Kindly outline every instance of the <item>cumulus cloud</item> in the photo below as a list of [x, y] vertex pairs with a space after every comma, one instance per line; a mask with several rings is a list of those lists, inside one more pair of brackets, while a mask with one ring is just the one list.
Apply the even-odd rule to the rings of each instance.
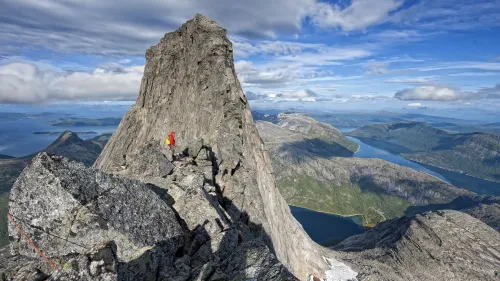
[[309, 89], [302, 89], [304, 90], [290, 91], [278, 93], [271, 93], [267, 95], [267, 100], [278, 101], [291, 101], [312, 102], [328, 100], [322, 97], [321, 97], [315, 92]]
[[0, 33], [0, 43], [9, 43], [16, 42], [20, 46], [25, 45], [54, 50], [73, 53], [142, 55], [145, 49], [158, 41], [165, 33], [173, 30], [197, 13], [201, 13], [215, 20], [231, 33], [247, 37], [264, 37], [273, 38], [280, 34], [296, 34], [301, 28], [303, 19], [307, 14], [308, 7], [314, 4], [315, 0], [270, 0], [239, 1], [236, 5], [233, 0], [192, 0], [148, 1], [120, 0], [119, 5], [114, 1], [103, 1], [97, 0], [75, 1], [43, 0], [45, 1], [17, 0], [15, 1], [3, 1], [0, 11], [0, 22], [2, 26]]
[[367, 71], [366, 70], [365, 75], [381, 75], [389, 73], [387, 64], [383, 62], [374, 61], [364, 64], [363, 66]]
[[396, 93], [393, 97], [402, 100], [418, 100], [441, 101], [453, 101], [467, 99], [473, 99], [479, 97], [473, 92], [465, 91], [461, 91], [446, 87], [432, 86], [419, 86], [419, 87], [404, 89]]
[[92, 101], [115, 100], [135, 100], [137, 97], [144, 66], [121, 67], [118, 71], [113, 71], [103, 68], [98, 68], [91, 72], [58, 72], [48, 69], [40, 69], [37, 65], [29, 63], [12, 63], [0, 66], [0, 103], [36, 104], [53, 102], [58, 101]]
[[453, 89], [448, 87], [430, 86], [423, 86], [412, 88], [402, 90], [397, 92], [393, 97], [402, 100], [418, 100], [441, 101], [473, 100], [488, 99], [500, 99], [500, 84], [493, 87], [486, 87], [473, 91], [466, 91], [457, 89]]
[[[236, 5], [233, 0], [191, 0], [149, 1], [121, 0], [119, 5], [112, 1], [91, 0], [83, 1], [69, 1], [47, 0], [43, 1], [18, 0], [3, 2], [0, 11], [0, 54], [12, 52], [24, 47], [34, 47], [62, 52], [107, 55], [143, 55], [145, 49], [158, 41], [165, 33], [173, 30], [188, 19], [193, 18], [196, 12], [201, 13], [215, 20], [227, 29], [231, 35], [236, 35], [248, 38], [274, 38], [282, 34], [293, 36], [301, 32], [303, 20], [311, 19], [311, 22], [324, 27], [340, 27], [345, 30], [355, 30], [379, 23], [394, 9], [400, 5], [400, 1], [392, 0], [353, 0], [351, 4], [345, 8], [316, 0], [268, 0], [239, 1]], [[267, 44], [266, 48], [271, 52], [293, 52], [298, 46], [288, 45], [286, 51], [279, 45]]]
[[420, 107], [423, 105], [420, 103], [410, 103], [406, 106], [413, 107]]
[[245, 94], [246, 97], [248, 101], [253, 100], [257, 100], [264, 99], [265, 97], [265, 96], [258, 94], [255, 93], [250, 91], [246, 91]]
[[314, 23], [321, 27], [340, 28], [345, 31], [361, 30], [366, 28], [369, 26], [381, 23], [391, 12], [396, 10], [401, 7], [404, 1], [398, 0], [379, 0], [375, 1], [371, 0], [351, 0], [350, 6], [342, 7], [339, 4], [333, 5], [323, 2], [318, 3], [311, 8], [310, 13]]
[[240, 81], [244, 87], [264, 87], [268, 88], [284, 86], [289, 83], [295, 79], [297, 79], [299, 74], [293, 69], [278, 65], [262, 67], [256, 66], [250, 61], [242, 60], [235, 62], [235, 69], [238, 75]]

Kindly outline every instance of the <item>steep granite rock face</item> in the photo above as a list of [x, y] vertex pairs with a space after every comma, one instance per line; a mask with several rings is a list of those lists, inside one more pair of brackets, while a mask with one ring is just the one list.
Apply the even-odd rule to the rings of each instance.
[[406, 217], [384, 222], [366, 233], [348, 238], [334, 248], [344, 252], [343, 259], [351, 264], [359, 273], [358, 278], [364, 280], [498, 280], [500, 273], [500, 235], [496, 231], [480, 221], [460, 212], [447, 210], [427, 213], [410, 218]]
[[[232, 45], [226, 36], [226, 31], [214, 22], [198, 14], [195, 19], [189, 21], [174, 32], [166, 34], [159, 44], [150, 48], [146, 54], [147, 61], [137, 102], [125, 116], [93, 167], [112, 173], [121, 173], [124, 167], [135, 165], [130, 157], [139, 149], [153, 142], [163, 143], [171, 130], [176, 132], [176, 152], [186, 152], [194, 156], [192, 149], [200, 146], [193, 143], [201, 143], [213, 153], [214, 169], [213, 185], [222, 192], [219, 200], [233, 221], [249, 224], [254, 232], [262, 232], [268, 245], [273, 249], [279, 259], [299, 278], [305, 278], [310, 274], [324, 277], [324, 272], [329, 266], [322, 257], [322, 251], [307, 235], [291, 214], [287, 204], [276, 188], [269, 159], [253, 121], [250, 109], [234, 70]], [[132, 177], [142, 177], [131, 173], [126, 173]]]

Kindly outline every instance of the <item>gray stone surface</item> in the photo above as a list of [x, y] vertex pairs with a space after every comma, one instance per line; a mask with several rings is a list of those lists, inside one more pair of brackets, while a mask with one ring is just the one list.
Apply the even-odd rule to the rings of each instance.
[[447, 210], [427, 213], [410, 218], [406, 217], [381, 223], [366, 233], [348, 238], [334, 248], [344, 252], [342, 259], [353, 267], [357, 271], [359, 280], [499, 280], [500, 272], [500, 235], [492, 228], [465, 213]]
[[457, 210], [468, 214], [480, 220], [496, 230], [500, 232], [500, 197], [496, 196], [477, 195], [475, 196], [460, 196], [450, 202], [442, 204], [433, 204], [422, 206], [416, 206], [408, 208], [405, 212], [407, 216], [411, 216], [428, 211], [447, 210]]
[[[192, 158], [182, 158], [170, 164], [175, 168], [167, 178], [150, 176], [140, 177], [141, 181], [104, 173], [58, 156], [40, 153], [23, 172], [14, 186], [11, 197], [10, 210], [23, 230], [60, 270], [56, 272], [37, 254], [20, 234], [13, 224], [9, 225], [12, 255], [0, 251], [0, 273], [8, 280], [90, 280], [231, 280], [232, 276], [248, 279], [262, 276], [262, 280], [272, 280], [276, 276], [286, 276], [290, 280], [296, 280], [264, 244], [263, 237], [251, 231], [249, 227], [240, 223], [233, 223], [218, 201], [219, 194], [211, 185]], [[142, 149], [136, 159], [144, 159], [150, 152]], [[154, 181], [160, 182], [161, 186], [153, 185]]]
[[[16, 182], [11, 193], [9, 208], [12, 215], [19, 219], [29, 237], [34, 237], [40, 247], [44, 249], [45, 254], [52, 257], [67, 255], [71, 253], [84, 253], [87, 248], [113, 240], [117, 243], [119, 259], [127, 261], [132, 259], [146, 247], [151, 247], [160, 242], [170, 244], [163, 249], [174, 252], [182, 245], [182, 232], [173, 212], [153, 191], [137, 181], [123, 179], [87, 168], [80, 164], [61, 157], [40, 153], [23, 172]], [[19, 243], [11, 243], [12, 252], [33, 257], [38, 256], [21, 236], [11, 222], [9, 228], [10, 239]], [[70, 244], [66, 240], [72, 240]]]

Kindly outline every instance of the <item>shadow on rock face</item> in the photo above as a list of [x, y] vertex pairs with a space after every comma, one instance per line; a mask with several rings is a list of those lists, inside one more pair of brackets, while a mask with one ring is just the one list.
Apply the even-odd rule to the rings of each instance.
[[[310, 158], [323, 158], [328, 159], [332, 157], [352, 157], [354, 153], [341, 145], [337, 143], [333, 142], [328, 142], [324, 140], [317, 138], [312, 139], [307, 139], [291, 143], [285, 143], [280, 146], [279, 151], [283, 153], [290, 153], [294, 160], [299, 163], [306, 161]], [[304, 150], [310, 153], [293, 153], [297, 150]]]

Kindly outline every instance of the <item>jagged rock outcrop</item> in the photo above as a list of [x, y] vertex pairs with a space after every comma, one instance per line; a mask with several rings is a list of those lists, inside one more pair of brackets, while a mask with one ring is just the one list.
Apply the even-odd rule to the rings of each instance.
[[[23, 228], [24, 232], [35, 240], [38, 247], [44, 251], [45, 255], [54, 259], [64, 268], [71, 267], [77, 256], [95, 254], [98, 249], [112, 243], [117, 247], [112, 251], [117, 260], [111, 259], [116, 274], [117, 266], [130, 267], [117, 272], [133, 271], [140, 259], [150, 259], [152, 263], [172, 264], [175, 254], [183, 245], [183, 232], [175, 217], [175, 213], [149, 188], [137, 181], [120, 178], [84, 167], [82, 164], [70, 161], [61, 157], [40, 153], [23, 172], [16, 182], [11, 193], [9, 211]], [[38, 253], [34, 252], [31, 245], [24, 239], [14, 224], [9, 222], [9, 236], [13, 253], [38, 259]], [[143, 278], [149, 273], [138, 271], [124, 279]], [[87, 272], [77, 266], [77, 272]], [[119, 261], [125, 265], [116, 264]]]
[[[220, 191], [219, 201], [234, 222], [241, 222], [252, 227], [252, 231], [262, 233], [267, 244], [281, 261], [299, 278], [305, 278], [310, 274], [325, 276], [324, 271], [330, 267], [322, 257], [322, 251], [307, 235], [290, 213], [288, 206], [276, 188], [269, 159], [253, 121], [250, 109], [234, 70], [232, 45], [226, 36], [226, 31], [214, 22], [198, 14], [195, 19], [189, 21], [174, 32], [166, 34], [159, 44], [150, 48], [146, 54], [146, 64], [138, 100], [125, 116], [93, 167], [112, 173], [123, 173], [123, 167], [135, 165], [131, 156], [139, 149], [151, 143], [163, 144], [170, 131], [176, 131], [176, 152], [185, 152], [191, 156], [196, 155], [201, 143], [213, 155], [213, 186]], [[142, 175], [125, 172], [131, 177], [141, 177]]]
[[408, 208], [405, 212], [406, 216], [411, 216], [428, 211], [447, 210], [457, 210], [468, 214], [480, 220], [499, 232], [500, 232], [500, 197], [496, 196], [460, 196], [453, 200], [453, 201], [441, 204], [433, 204], [421, 206], [415, 206]]
[[[24, 280], [28, 279], [53, 280], [229, 280], [241, 279], [262, 280], [297, 280], [280, 262], [260, 238], [245, 224], [233, 222], [218, 203], [216, 194], [205, 180], [202, 172], [191, 158], [174, 161], [171, 178], [162, 180], [166, 188], [83, 167], [84, 165], [59, 156], [40, 153], [23, 172], [16, 182], [11, 195], [10, 212], [21, 228], [59, 269], [55, 271], [37, 254], [11, 221], [9, 225], [12, 255], [3, 254], [0, 258], [0, 270], [3, 280]], [[151, 145], [141, 152], [150, 155], [146, 150], [154, 149]]]
[[[74, 133], [69, 131], [64, 131], [53, 143], [43, 150], [44, 151], [67, 157], [72, 160], [82, 162], [88, 166], [92, 165], [99, 155], [110, 135], [100, 135], [91, 139], [83, 140]], [[14, 183], [25, 167], [29, 164], [31, 160], [36, 154], [33, 154], [22, 157], [15, 158], [13, 157], [0, 159], [0, 193], [2, 197], [6, 197], [7, 200], [0, 198], [0, 246], [8, 245], [7, 224], [7, 214], [9, 193]]]
[[500, 235], [492, 228], [467, 214], [455, 211], [448, 210], [427, 213], [413, 217], [405, 217], [381, 223], [366, 233], [348, 238], [334, 248], [344, 252], [342, 258], [358, 270], [358, 279], [363, 280], [498, 280], [500, 273]]

